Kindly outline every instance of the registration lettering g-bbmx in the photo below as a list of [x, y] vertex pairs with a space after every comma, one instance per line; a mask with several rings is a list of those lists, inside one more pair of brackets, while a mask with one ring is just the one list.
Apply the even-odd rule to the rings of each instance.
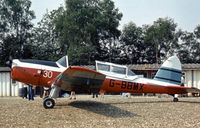
[[142, 91], [143, 89], [144, 84], [131, 82], [123, 81], [118, 81], [111, 79], [110, 82], [109, 86], [111, 87], [120, 86], [121, 89], [133, 90]]

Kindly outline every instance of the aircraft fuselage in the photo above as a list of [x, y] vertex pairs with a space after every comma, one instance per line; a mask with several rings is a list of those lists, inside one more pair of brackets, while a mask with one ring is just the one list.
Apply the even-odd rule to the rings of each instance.
[[[167, 82], [164, 82], [152, 79], [142, 78], [136, 76], [116, 77], [118, 75], [113, 75], [111, 76], [100, 73], [94, 70], [89, 69], [76, 66], [71, 66], [69, 71], [66, 71], [67, 68], [61, 66], [55, 62], [48, 61], [28, 60], [13, 60], [12, 72], [11, 75], [13, 80], [19, 81], [28, 84], [39, 86], [51, 87], [52, 83], [56, 81], [63, 82], [58, 84], [59, 87], [64, 90], [69, 91], [73, 90], [77, 92], [85, 93], [89, 93], [94, 91], [96, 92], [101, 89], [107, 92], [114, 92], [118, 93], [122, 92], [139, 93], [158, 93], [175, 94], [186, 93], [185, 88], [181, 88], [179, 85], [171, 84]], [[60, 80], [58, 77], [59, 74], [63, 74]], [[101, 74], [106, 77], [101, 78]], [[99, 78], [93, 78], [97, 76]]]

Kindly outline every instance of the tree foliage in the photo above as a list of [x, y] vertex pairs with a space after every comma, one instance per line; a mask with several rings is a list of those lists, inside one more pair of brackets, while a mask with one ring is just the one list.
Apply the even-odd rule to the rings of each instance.
[[5, 66], [5, 62], [11, 57], [16, 58], [31, 58], [49, 60], [55, 60], [67, 54], [69, 57], [69, 61], [71, 65], [81, 65], [94, 64], [94, 60], [108, 61], [123, 64], [160, 63], [172, 54], [178, 54], [182, 63], [200, 63], [200, 25], [197, 25], [193, 32], [189, 32], [180, 30], [177, 30], [177, 25], [172, 18], [159, 18], [150, 25], [144, 25], [141, 27], [137, 26], [133, 21], [123, 26], [122, 31], [118, 29], [122, 15], [112, 0], [65, 0], [65, 7], [62, 6], [55, 10], [46, 13], [40, 22], [34, 27], [30, 20], [35, 19], [34, 12], [30, 10], [31, 4], [30, 0], [0, 0], [0, 64]]
[[197, 26], [194, 31], [195, 32], [186, 32], [188, 31], [182, 32], [181, 37], [180, 36], [182, 43], [181, 41], [179, 52], [180, 59], [181, 59], [183, 63], [200, 63], [200, 35], [199, 37], [200, 33], [200, 26]]
[[154, 24], [148, 27], [146, 31], [145, 38], [145, 42], [150, 44], [152, 47], [151, 49], [154, 54], [156, 59], [156, 63], [161, 63], [162, 59], [164, 59], [167, 57], [168, 51], [173, 50], [177, 47], [178, 47], [178, 38], [176, 34], [176, 28], [177, 26], [172, 19], [168, 18], [159, 18], [158, 20], [154, 22]]
[[11, 56], [14, 58], [26, 58], [30, 57], [29, 49], [29, 45], [30, 37], [32, 36], [30, 31], [33, 26], [34, 25], [30, 22], [34, 17], [35, 19], [34, 12], [30, 10], [31, 2], [28, 0], [1, 0], [0, 3], [0, 48], [1, 46], [0, 53], [0, 58], [1, 64], [5, 64], [3, 63], [10, 58], [8, 57]]
[[121, 49], [123, 50], [122, 54], [123, 58], [121, 59], [125, 60], [128, 60], [127, 63], [144, 63], [145, 59], [145, 51], [144, 36], [144, 32], [142, 28], [141, 27], [137, 27], [133, 22], [128, 23], [130, 24], [125, 25], [122, 31], [121, 40], [119, 40], [123, 42], [123, 46], [122, 44]]
[[[95, 0], [66, 0], [66, 7], [65, 12], [56, 19], [56, 29], [60, 34], [62, 40], [60, 40], [61, 45], [64, 46], [63, 51], [65, 51], [65, 54], [68, 54], [70, 58], [70, 62], [73, 64], [83, 64], [81, 63], [88, 64], [96, 58], [105, 59], [109, 57], [109, 55], [104, 53], [111, 52], [111, 47], [113, 43], [112, 41], [116, 39], [120, 36], [120, 32], [117, 28], [121, 19], [122, 15], [117, 8], [115, 8], [113, 1], [109, 0], [101, 0], [103, 1]], [[73, 59], [73, 58], [77, 58], [79, 62]]]
[[32, 32], [33, 34], [32, 43], [31, 47], [32, 47], [31, 51], [33, 54], [33, 58], [38, 59], [53, 60], [57, 60], [61, 57], [62, 57], [61, 51], [61, 47], [59, 41], [60, 39], [56, 30], [54, 20], [57, 16], [63, 13], [63, 7], [60, 7], [59, 9], [51, 11], [50, 13], [47, 12], [43, 17], [41, 21], [36, 25], [38, 26], [34, 28]]

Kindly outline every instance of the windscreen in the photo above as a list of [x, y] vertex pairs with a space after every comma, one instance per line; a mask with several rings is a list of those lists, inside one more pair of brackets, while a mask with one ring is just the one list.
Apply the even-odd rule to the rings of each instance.
[[112, 72], [120, 74], [124, 74], [125, 76], [126, 72], [126, 68], [122, 67], [112, 66], [111, 71]]
[[97, 63], [97, 66], [98, 70], [106, 71], [110, 71], [110, 66], [105, 64]]
[[58, 63], [64, 67], [67, 67], [66, 58], [66, 56], [63, 57], [56, 62]]

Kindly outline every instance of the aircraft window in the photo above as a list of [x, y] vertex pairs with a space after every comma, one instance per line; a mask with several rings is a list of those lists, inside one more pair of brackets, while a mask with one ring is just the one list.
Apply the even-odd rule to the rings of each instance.
[[109, 71], [110, 71], [110, 66], [109, 65], [97, 63], [98, 70]]
[[111, 71], [115, 73], [122, 74], [126, 74], [126, 68], [119, 67], [115, 66], [112, 66]]
[[128, 76], [135, 76], [135, 73], [130, 70], [128, 70]]
[[67, 67], [66, 58], [66, 56], [63, 57], [56, 62], [58, 63], [64, 67]]

